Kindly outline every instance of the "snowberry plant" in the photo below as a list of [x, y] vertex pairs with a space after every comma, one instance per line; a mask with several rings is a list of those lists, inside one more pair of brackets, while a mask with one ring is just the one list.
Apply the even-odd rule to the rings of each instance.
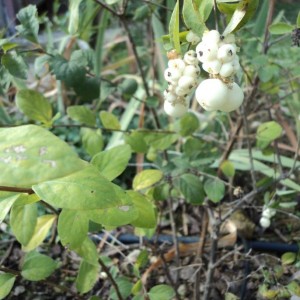
[[[234, 32], [242, 25], [242, 19], [233, 18], [226, 28], [223, 33], [213, 29], [209, 30], [205, 23], [209, 15], [195, 9], [193, 5], [193, 1], [184, 1], [182, 12], [184, 23], [188, 29], [185, 33], [185, 38], [182, 42], [180, 31], [179, 7], [177, 3], [173, 13], [170, 24], [170, 39], [171, 43], [174, 47], [168, 54], [169, 61], [164, 76], [168, 84], [167, 88], [164, 92], [164, 109], [167, 114], [174, 117], [181, 117], [188, 111], [189, 101], [194, 92], [196, 99], [202, 108], [207, 111], [217, 111], [230, 112], [239, 108], [244, 100], [244, 94], [242, 89], [236, 81], [236, 73], [241, 70], [238, 56], [239, 48], [236, 43]], [[207, 12], [212, 10], [214, 1], [207, 1], [200, 8]], [[200, 66], [207, 74], [200, 78]], [[250, 15], [254, 12], [250, 9], [249, 13]], [[238, 9], [236, 14], [241, 13]]]

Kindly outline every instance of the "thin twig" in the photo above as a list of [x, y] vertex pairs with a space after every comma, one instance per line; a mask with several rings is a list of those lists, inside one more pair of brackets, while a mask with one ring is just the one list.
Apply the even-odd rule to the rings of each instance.
[[[172, 232], [173, 242], [175, 249], [175, 259], [177, 267], [181, 266], [180, 265], [180, 256], [179, 245], [177, 237], [177, 230], [173, 212], [173, 199], [171, 195], [172, 187], [173, 189], [172, 182], [172, 178], [170, 178], [170, 183], [171, 181], [169, 192], [168, 202], [169, 214]], [[177, 271], [176, 282], [176, 289], [179, 277], [179, 271]]]
[[[169, 281], [170, 284], [174, 289], [176, 297], [176, 300], [180, 300], [181, 298], [179, 294], [178, 294], [176, 282], [175, 284], [174, 281], [170, 273], [166, 260], [163, 253], [162, 255], [161, 253], [160, 257], [163, 263], [163, 266], [165, 273], [166, 276]], [[177, 270], [177, 274], [179, 271], [180, 270]]]
[[214, 0], [213, 7], [214, 12], [215, 28], [218, 32], [219, 30], [218, 22], [217, 9], [217, 5], [216, 0]]
[[[252, 146], [249, 138], [247, 138], [247, 143], [248, 151], [250, 162], [250, 171], [252, 182], [252, 186], [253, 190], [256, 190], [256, 179], [255, 175], [254, 162], [252, 152]], [[247, 118], [247, 116], [244, 104], [242, 104], [242, 113], [243, 121], [247, 137], [250, 133], [249, 126]]]
[[121, 293], [119, 288], [116, 282], [107, 266], [105, 264], [99, 256], [98, 261], [101, 266], [103, 270], [107, 275], [110, 281], [116, 292], [117, 296], [119, 300], [124, 300]]
[[28, 188], [11, 187], [9, 186], [0, 186], [0, 191], [14, 192], [21, 193], [34, 194], [34, 191], [32, 189]]
[[217, 221], [211, 208], [207, 206], [207, 211], [209, 215], [209, 218], [211, 226], [211, 243], [209, 260], [208, 265], [208, 269], [206, 274], [205, 289], [204, 291], [203, 300], [207, 300], [211, 299], [210, 297], [212, 286], [213, 278], [215, 267], [216, 255], [218, 247], [218, 239], [220, 227], [220, 223], [218, 222]]

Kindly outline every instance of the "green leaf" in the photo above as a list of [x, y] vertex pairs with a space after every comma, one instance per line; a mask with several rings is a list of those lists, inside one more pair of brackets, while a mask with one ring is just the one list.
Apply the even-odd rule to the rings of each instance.
[[240, 298], [235, 295], [231, 293], [227, 292], [226, 294], [225, 292], [225, 300], [237, 300]]
[[[294, 281], [290, 282], [287, 286], [288, 291], [293, 295], [297, 296], [299, 296], [295, 298], [295, 299], [299, 298], [300, 294], [300, 286], [298, 282], [297, 281]], [[290, 299], [294, 299], [292, 296]], [[288, 298], [290, 295], [289, 293]]]
[[298, 13], [296, 24], [297, 28], [300, 28], [300, 10]]
[[77, 33], [79, 24], [79, 7], [82, 0], [73, 0], [69, 1], [69, 19], [68, 30], [69, 34], [74, 35]]
[[193, 0], [187, 0], [183, 1], [183, 6], [182, 10], [183, 18], [185, 25], [196, 34], [199, 36], [202, 36], [206, 28], [205, 23], [204, 25], [203, 14], [201, 17], [200, 11], [198, 11], [194, 5]]
[[160, 181], [163, 177], [163, 173], [159, 170], [144, 170], [136, 175], [133, 180], [133, 189], [136, 190], [141, 190], [149, 187]]
[[[138, 296], [142, 290], [143, 287], [141, 279], [139, 279], [133, 286], [131, 291], [131, 295], [132, 293], [133, 295]], [[140, 299], [142, 300], [145, 298], [143, 297]], [[132, 299], [136, 299], [136, 297], [135, 297]]]
[[20, 10], [18, 14], [16, 16], [19, 21], [20, 21], [21, 25], [16, 26], [16, 29], [20, 35], [32, 42], [34, 43], [38, 43], [38, 38], [39, 24], [37, 14], [37, 9], [35, 5], [28, 5], [28, 6]]
[[67, 209], [63, 209], [59, 215], [57, 228], [58, 232], [61, 242], [64, 246], [69, 246], [71, 249], [79, 247], [86, 237], [87, 236], [89, 221], [85, 212], [86, 211], [71, 210]]
[[18, 46], [19, 48], [19, 44], [10, 42], [8, 42], [1, 45], [1, 46], [5, 54], [7, 51], [17, 48]]
[[115, 191], [115, 185], [102, 176], [96, 168], [90, 165], [89, 167], [65, 177], [41, 183], [32, 187], [35, 192], [46, 202], [56, 207], [77, 210], [102, 209], [112, 207], [121, 204], [120, 200]]
[[259, 2], [259, 0], [243, 0], [238, 3], [236, 8], [228, 24], [223, 33], [224, 36], [229, 34], [229, 33], [237, 31], [239, 29], [249, 21], [253, 16], [258, 6]]
[[179, 31], [179, 1], [177, 1], [173, 11], [171, 17], [169, 24], [169, 28], [170, 40], [174, 48], [179, 55], [181, 52], [180, 42]]
[[204, 187], [204, 189], [206, 193], [208, 198], [212, 201], [216, 203], [220, 202], [220, 200], [224, 197], [225, 191], [225, 186], [223, 182], [218, 179], [209, 179], [205, 182]]
[[119, 176], [126, 168], [131, 157], [131, 149], [129, 145], [120, 145], [108, 150], [99, 153], [94, 156], [91, 163], [96, 166], [103, 176], [105, 176], [108, 180], [112, 180]]
[[36, 91], [27, 89], [28, 90], [20, 90], [16, 95], [16, 104], [20, 111], [24, 113], [30, 120], [38, 121], [47, 125], [51, 124], [52, 116], [52, 108], [49, 102], [43, 95]]
[[282, 266], [283, 265], [289, 265], [293, 264], [296, 260], [297, 256], [297, 254], [292, 252], [288, 252], [284, 253], [281, 257]]
[[228, 178], [234, 177], [235, 173], [235, 171], [234, 164], [228, 160], [224, 160], [226, 161], [223, 161], [220, 167], [221, 170], [226, 177], [230, 177]]
[[189, 203], [198, 205], [203, 203], [205, 197], [204, 193], [203, 186], [198, 177], [194, 175], [190, 174], [185, 174], [181, 176], [180, 177], [180, 184], [179, 182], [180, 190], [181, 192]]
[[29, 241], [25, 246], [23, 244], [22, 250], [27, 252], [33, 250], [39, 246], [44, 240], [47, 236], [49, 231], [52, 226], [53, 223], [56, 218], [56, 216], [51, 214], [47, 214], [38, 218], [36, 224], [35, 229], [30, 240]]
[[144, 132], [143, 135], [144, 135], [144, 139], [148, 145], [157, 150], [164, 150], [170, 147], [174, 142], [178, 140], [179, 136], [178, 134], [166, 133], [158, 133]]
[[94, 266], [99, 266], [98, 261], [98, 254], [97, 249], [94, 243], [87, 237], [86, 237], [82, 244], [77, 248], [72, 249], [88, 263]]
[[81, 160], [73, 150], [64, 142], [44, 128], [33, 125], [27, 125], [11, 128], [0, 128], [0, 167], [1, 171], [0, 176], [1, 185], [28, 188], [37, 183], [68, 175], [84, 168], [88, 164]]
[[138, 210], [133, 203], [131, 197], [123, 190], [119, 187], [115, 185], [115, 191], [121, 201], [121, 203], [115, 206], [110, 208], [102, 209], [91, 210], [87, 211], [87, 215], [93, 222], [101, 224], [105, 226], [114, 226], [112, 227], [128, 224], [137, 219], [138, 217]]
[[146, 5], [142, 5], [135, 10], [134, 14], [133, 21], [144, 21], [151, 13], [151, 12], [150, 8], [148, 4], [144, 4]]
[[96, 124], [96, 117], [95, 113], [91, 111], [88, 107], [82, 105], [78, 105], [76, 106], [71, 106], [67, 108], [67, 114], [71, 119], [80, 123], [85, 124], [91, 126], [95, 126]]
[[274, 35], [279, 35], [289, 33], [291, 33], [294, 28], [295, 27], [291, 25], [286, 23], [280, 22], [279, 22], [275, 24], [271, 24], [268, 29], [269, 29], [270, 33]]
[[102, 134], [100, 129], [97, 130], [88, 128], [81, 128], [80, 131], [83, 147], [87, 153], [91, 156], [93, 156], [102, 150], [104, 144]]
[[180, 134], [185, 137], [186, 136], [192, 135], [199, 127], [199, 121], [197, 117], [194, 113], [188, 112], [180, 119]]
[[0, 225], [4, 219], [15, 202], [19, 197], [22, 194], [17, 193], [7, 192], [0, 191]]
[[28, 69], [22, 57], [18, 55], [14, 52], [12, 52], [2, 55], [1, 62], [1, 63], [10, 74], [15, 77], [22, 79], [26, 79], [27, 77], [27, 73]]
[[145, 249], [143, 249], [139, 254], [136, 260], [135, 266], [139, 269], [145, 267], [149, 260], [149, 254], [147, 250]]
[[83, 50], [77, 50], [72, 52], [71, 56], [69, 61], [62, 56], [61, 55], [57, 55], [50, 57], [49, 61], [49, 65], [51, 70], [55, 75], [57, 80], [65, 81], [67, 85], [72, 86], [81, 85], [82, 82], [85, 81], [85, 76], [86, 72], [85, 68], [88, 62], [84, 54]]
[[134, 191], [128, 191], [128, 194], [133, 202], [134, 205], [137, 209], [138, 213], [138, 217], [133, 221], [130, 223], [134, 226], [144, 228], [154, 228], [156, 225], [156, 216], [154, 207], [152, 203], [144, 195]]
[[32, 281], [39, 281], [44, 279], [50, 276], [58, 266], [57, 262], [54, 261], [54, 260], [47, 256], [34, 251], [33, 251], [26, 254], [22, 268], [21, 275], [26, 279]]
[[282, 132], [282, 128], [277, 122], [273, 121], [263, 123], [258, 127], [257, 131], [256, 136], [257, 147], [261, 149], [265, 149], [270, 143], [281, 136]]
[[[126, 277], [118, 277], [115, 281], [119, 288], [119, 290], [123, 299], [127, 299], [127, 298], [131, 293], [131, 292], [133, 285]], [[110, 288], [109, 299], [114, 300], [118, 300], [120, 299], [117, 294], [113, 286]]]
[[146, 143], [144, 139], [144, 134], [141, 132], [135, 131], [130, 134], [130, 135], [128, 134], [124, 135], [125, 142], [130, 145], [133, 152], [140, 153], [146, 153], [148, 148]]
[[13, 287], [16, 277], [17, 276], [7, 273], [2, 273], [4, 274], [0, 274], [0, 299], [5, 299], [5, 297], [9, 295], [10, 292]]
[[89, 292], [93, 287], [98, 279], [99, 269], [100, 271], [100, 266], [93, 265], [83, 260], [80, 265], [80, 266], [76, 280], [76, 287], [78, 291], [82, 294]]
[[112, 5], [117, 3], [121, 1], [122, 0], [105, 0], [105, 1], [108, 5]]
[[37, 207], [35, 203], [31, 204], [30, 204], [22, 206], [18, 205], [14, 205], [11, 211], [10, 216], [10, 224], [13, 232], [16, 237], [16, 238], [21, 244], [25, 246], [30, 240], [32, 238], [37, 222]]
[[162, 285], [157, 285], [151, 288], [148, 294], [148, 295], [150, 298], [150, 300], [171, 300], [175, 295], [174, 289], [170, 286], [169, 285], [161, 284]]
[[102, 123], [105, 129], [106, 128], [110, 129], [119, 130], [121, 128], [120, 124], [116, 116], [111, 113], [110, 113], [106, 111], [101, 111], [100, 114], [100, 118]]
[[[213, 1], [209, 0], [200, 0], [199, 8], [198, 10], [200, 14], [202, 22], [206, 22], [210, 15], [213, 8]], [[204, 26], [206, 25], [204, 24], [203, 24]]]
[[271, 80], [272, 78], [278, 74], [279, 74], [280, 70], [278, 66], [274, 65], [268, 65], [260, 68], [258, 73], [259, 77], [262, 82], [267, 82]]

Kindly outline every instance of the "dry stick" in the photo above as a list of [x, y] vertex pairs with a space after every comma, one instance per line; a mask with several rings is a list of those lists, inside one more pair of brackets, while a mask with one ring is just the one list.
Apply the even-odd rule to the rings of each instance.
[[0, 191], [14, 192], [21, 193], [34, 194], [34, 191], [32, 189], [28, 188], [22, 188], [6, 186], [0, 186]]
[[[177, 237], [177, 230], [174, 217], [173, 210], [173, 199], [171, 195], [171, 193], [173, 186], [172, 179], [170, 179], [171, 181], [171, 186], [169, 190], [168, 204], [169, 210], [169, 214], [171, 225], [173, 239], [173, 243], [175, 247], [175, 251], [176, 259], [175, 259], [177, 267], [179, 268], [180, 267], [180, 256], [179, 245]], [[176, 281], [176, 285], [174, 287], [175, 290], [177, 290], [178, 281], [179, 277], [179, 269], [177, 271]]]
[[101, 258], [98, 258], [98, 261], [101, 266], [103, 270], [107, 275], [110, 281], [116, 292], [117, 296], [119, 300], [124, 300], [122, 296], [118, 286], [115, 280], [110, 272], [110, 271], [103, 261], [102, 260]]
[[[166, 260], [163, 253], [162, 255], [161, 253], [160, 257], [163, 263], [163, 267], [165, 272], [165, 274], [167, 278], [168, 279], [171, 286], [176, 287], [176, 284], [173, 279], [171, 275], [170, 274], [170, 273]], [[177, 288], [174, 288], [176, 297], [176, 300], [180, 300], [181, 299], [179, 294], [177, 290]]]
[[211, 224], [212, 229], [211, 234], [211, 243], [209, 260], [207, 273], [206, 275], [205, 288], [203, 298], [203, 300], [209, 300], [212, 287], [212, 284], [215, 267], [216, 255], [218, 247], [218, 236], [219, 234], [220, 226], [219, 222], [215, 219], [214, 214], [211, 208], [207, 206], [207, 211], [209, 215], [209, 219]]
[[[208, 223], [208, 218], [206, 210], [203, 210], [203, 212], [202, 216], [203, 216], [202, 220], [201, 233], [200, 237], [199, 246], [197, 250], [196, 257], [196, 263], [200, 263], [205, 243], [205, 239], [207, 231]], [[194, 300], [196, 300], [200, 299], [200, 289], [199, 289], [201, 277], [200, 268], [198, 268], [196, 275], [194, 287]]]

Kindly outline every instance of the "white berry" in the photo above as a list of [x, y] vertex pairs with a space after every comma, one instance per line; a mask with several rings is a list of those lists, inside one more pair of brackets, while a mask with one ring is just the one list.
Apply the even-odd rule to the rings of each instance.
[[208, 111], [219, 110], [224, 104], [227, 98], [228, 90], [227, 86], [221, 80], [217, 79], [207, 79], [203, 81], [202, 81], [196, 90], [196, 98], [198, 102], [204, 109]]
[[224, 112], [230, 112], [235, 110], [240, 107], [244, 99], [244, 94], [242, 90], [239, 86], [239, 85], [234, 82], [228, 87], [227, 88], [228, 90], [227, 95], [227, 99], [219, 109]]
[[182, 102], [171, 103], [167, 101], [164, 102], [164, 109], [167, 115], [174, 117], [180, 117], [184, 115], [187, 111], [188, 110], [188, 106], [186, 102], [184, 102], [185, 100]]
[[178, 59], [172, 59], [168, 61], [168, 67], [172, 69], [176, 69], [181, 72], [183, 71], [185, 67], [185, 62], [180, 58], [176, 58]]
[[235, 56], [236, 52], [236, 51], [235, 47], [230, 44], [225, 44], [219, 48], [217, 56], [219, 60], [221, 60], [223, 62], [229, 62], [233, 60]]
[[193, 50], [189, 50], [189, 51], [185, 53], [184, 58], [185, 63], [189, 65], [192, 65], [197, 64], [197, 55], [195, 51]]
[[202, 42], [198, 44], [196, 48], [197, 57], [199, 61], [205, 63], [203, 62], [214, 60], [217, 58], [218, 51], [218, 47], [217, 44], [209, 44], [209, 45], [203, 42]]
[[190, 76], [195, 78], [196, 79], [200, 74], [200, 69], [198, 65], [187, 65], [184, 70], [183, 72], [183, 76]]
[[164, 73], [165, 80], [169, 82], [177, 81], [180, 77], [181, 76], [181, 72], [177, 69], [173, 68], [171, 68], [170, 67], [166, 69]]
[[217, 44], [220, 40], [220, 33], [216, 30], [213, 30], [206, 32], [203, 34], [202, 41], [209, 44], [212, 43]]
[[220, 76], [225, 77], [229, 77], [233, 75], [234, 71], [234, 67], [232, 63], [230, 62], [228, 63], [224, 63], [221, 68], [219, 72]]
[[190, 90], [195, 84], [195, 79], [193, 77], [189, 76], [182, 76], [178, 81], [178, 87], [180, 87], [184, 89]]
[[271, 222], [269, 218], [263, 217], [260, 219], [260, 225], [264, 228], [268, 228], [271, 224]]
[[212, 61], [208, 61], [204, 63], [203, 62], [202, 68], [207, 72], [211, 74], [215, 74], [215, 75], [219, 73], [221, 69], [222, 65], [222, 63], [218, 60], [214, 60]]
[[164, 93], [164, 97], [165, 101], [172, 102], [173, 102], [177, 99], [177, 95], [172, 92], [166, 91]]

